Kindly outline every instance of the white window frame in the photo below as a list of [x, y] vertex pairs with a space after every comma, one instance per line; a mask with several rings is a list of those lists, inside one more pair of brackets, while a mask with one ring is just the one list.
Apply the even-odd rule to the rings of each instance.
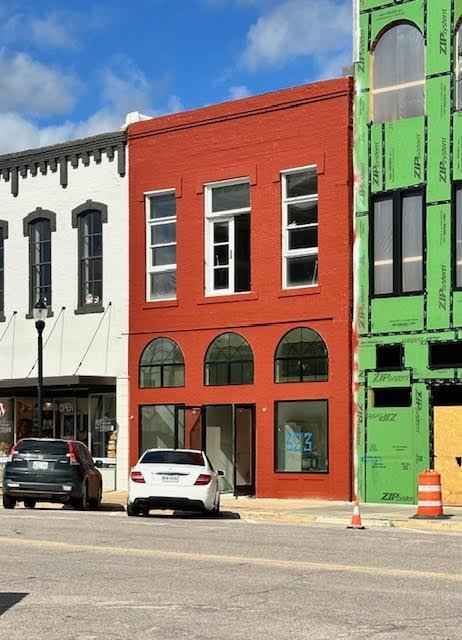
[[173, 272], [177, 272], [177, 263], [168, 264], [159, 266], [152, 266], [151, 253], [154, 248], [170, 246], [177, 246], [177, 241], [153, 245], [151, 242], [151, 227], [160, 226], [173, 223], [177, 224], [176, 205], [175, 208], [175, 216], [169, 216], [164, 218], [153, 220], [150, 217], [150, 204], [151, 198], [159, 195], [172, 194], [176, 195], [176, 191], [173, 187], [167, 189], [157, 190], [144, 193], [145, 199], [145, 218], [146, 236], [145, 240], [146, 254], [146, 301], [150, 302], [154, 302], [166, 300], [176, 300], [177, 296], [176, 289], [174, 295], [162, 297], [151, 297], [151, 274], [160, 273]]
[[[246, 177], [231, 179], [204, 184], [205, 208], [205, 290], [206, 296], [237, 295], [248, 293], [249, 292], [235, 292], [234, 288], [235, 286], [234, 269], [235, 265], [234, 246], [234, 238], [235, 220], [236, 216], [247, 213], [251, 215], [251, 206], [217, 212], [212, 212], [212, 192], [214, 188], [219, 187], [241, 184], [248, 184], [250, 190], [250, 179]], [[214, 280], [214, 261], [213, 226], [215, 221], [224, 222], [229, 222], [228, 242], [229, 246], [228, 265], [228, 289], [213, 289]]]
[[[289, 285], [287, 279], [288, 272], [287, 263], [289, 258], [313, 256], [319, 256], [319, 236], [318, 237], [318, 246], [313, 248], [289, 249], [288, 205], [304, 202], [315, 202], [319, 204], [319, 185], [316, 194], [287, 198], [287, 176], [296, 173], [309, 170], [314, 170], [317, 177], [317, 165], [313, 164], [294, 168], [286, 169], [280, 171], [281, 178], [282, 224], [281, 228], [282, 232], [282, 289], [300, 289], [310, 287], [310, 288], [319, 286], [319, 257], [318, 258], [318, 266], [316, 276], [317, 282], [312, 284], [293, 285]], [[295, 227], [299, 229], [319, 228], [319, 210], [317, 223], [311, 223]]]

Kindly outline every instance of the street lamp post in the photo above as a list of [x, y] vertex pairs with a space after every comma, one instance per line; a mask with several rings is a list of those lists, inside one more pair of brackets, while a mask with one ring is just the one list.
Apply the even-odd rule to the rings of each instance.
[[48, 314], [48, 309], [46, 303], [41, 296], [33, 309], [33, 316], [35, 320], [35, 325], [37, 330], [38, 340], [38, 356], [37, 360], [38, 366], [37, 395], [37, 408], [38, 430], [38, 438], [42, 437], [43, 413], [43, 343], [42, 336], [45, 325], [45, 320]]

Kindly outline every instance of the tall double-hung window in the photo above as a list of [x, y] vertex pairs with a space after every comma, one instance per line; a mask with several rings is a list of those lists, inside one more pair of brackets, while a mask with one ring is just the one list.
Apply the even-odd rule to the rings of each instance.
[[49, 308], [52, 304], [52, 273], [51, 250], [51, 223], [49, 219], [37, 219], [30, 223], [29, 227], [30, 249], [30, 309], [41, 299], [46, 303]]
[[425, 101], [425, 44], [423, 35], [416, 26], [408, 23], [399, 23], [386, 30], [378, 41], [373, 52], [373, 62], [372, 103], [373, 119], [374, 123], [380, 123], [424, 115]]
[[80, 299], [80, 306], [85, 307], [93, 305], [101, 305], [103, 294], [103, 257], [102, 234], [102, 220], [100, 211], [91, 210], [83, 213], [79, 216], [79, 239]]
[[147, 266], [146, 270], [147, 278], [147, 301], [176, 299], [176, 196], [174, 190], [165, 190], [146, 195], [146, 232]]
[[0, 320], [4, 315], [4, 238], [5, 240], [4, 228], [0, 220]]
[[283, 244], [283, 288], [292, 288], [317, 285], [318, 281], [318, 184], [316, 166], [285, 171], [282, 174]]
[[241, 179], [206, 185], [205, 189], [206, 241], [205, 251], [206, 261], [206, 294], [215, 295], [245, 292], [250, 291], [251, 285], [250, 236], [250, 186], [248, 180]]
[[375, 296], [386, 295], [398, 295], [421, 292], [423, 288], [423, 276], [424, 272], [423, 255], [423, 198], [421, 192], [396, 192], [392, 195], [375, 199], [373, 209], [373, 241], [372, 245], [373, 259], [373, 292]]

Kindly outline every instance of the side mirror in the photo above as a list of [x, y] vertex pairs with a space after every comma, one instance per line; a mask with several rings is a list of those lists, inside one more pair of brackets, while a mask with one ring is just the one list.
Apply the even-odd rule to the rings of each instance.
[[225, 476], [224, 475], [224, 471], [222, 470], [217, 470], [217, 475], [221, 477]]

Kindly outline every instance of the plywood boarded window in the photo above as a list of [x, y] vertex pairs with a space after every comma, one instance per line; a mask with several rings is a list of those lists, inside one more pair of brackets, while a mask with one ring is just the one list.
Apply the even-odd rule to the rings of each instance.
[[425, 52], [424, 39], [418, 28], [408, 23], [399, 23], [388, 29], [379, 39], [373, 51], [372, 106], [373, 120], [376, 124], [424, 115], [425, 91]]

